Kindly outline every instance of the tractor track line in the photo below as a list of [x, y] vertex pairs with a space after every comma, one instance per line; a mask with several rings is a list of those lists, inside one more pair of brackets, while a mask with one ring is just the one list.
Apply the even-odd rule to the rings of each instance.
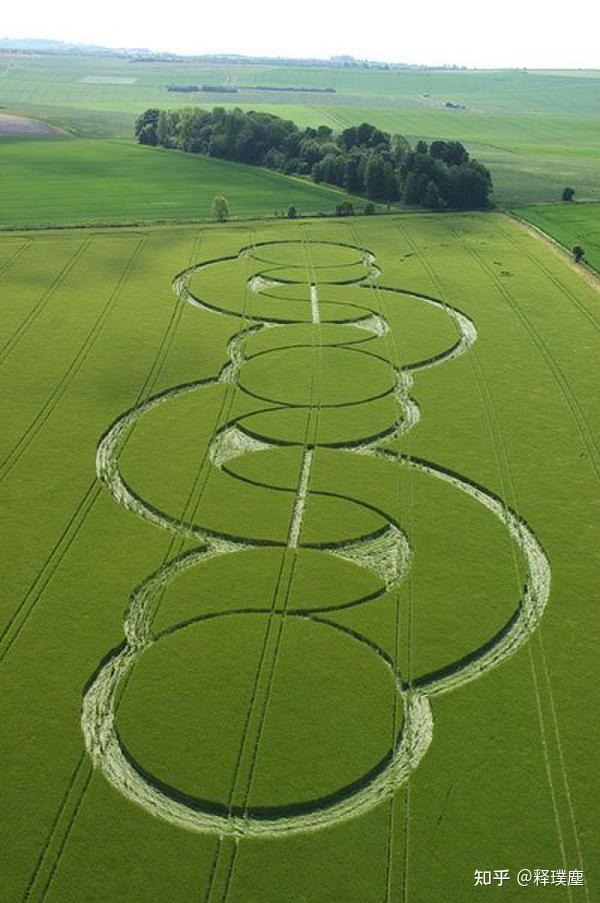
[[0, 277], [4, 275], [18, 260], [25, 252], [32, 243], [33, 239], [26, 239], [0, 267]]
[[[0, 665], [9, 650], [2, 647], [6, 636], [16, 618], [27, 603], [31, 594], [34, 597], [30, 607], [27, 611], [22, 625], [16, 630], [19, 634], [43, 592], [82, 525], [101, 491], [101, 487], [94, 477], [68, 521], [37, 575], [31, 584], [21, 602], [0, 634]], [[154, 359], [148, 371], [137, 397], [136, 404], [140, 403], [152, 389], [162, 368], [178, 326], [181, 314], [176, 303]], [[10, 641], [10, 647], [18, 636], [16, 635]]]
[[[78, 533], [94, 503], [100, 494], [101, 487], [95, 477], [80, 502], [74, 514], [69, 521], [11, 621], [24, 605], [34, 589], [36, 589], [33, 600], [20, 625], [11, 639], [9, 647], [0, 651], [0, 665], [15, 641], [21, 633], [44, 591]], [[176, 301], [157, 350], [137, 397], [138, 404], [150, 393], [159, 376], [173, 342], [181, 317], [181, 305]], [[47, 839], [29, 882], [24, 899], [31, 895], [38, 875], [48, 852], [55, 832], [66, 805], [81, 764], [85, 759], [86, 753], [83, 749], [78, 765], [73, 774], [51, 826]], [[70, 816], [65, 836], [60, 852], [61, 857], [76, 816], [89, 785], [88, 780], [76, 805], [76, 811]], [[196, 254], [202, 230], [194, 238], [192, 260]], [[56, 873], [57, 862], [52, 869], [52, 879]], [[43, 891], [44, 897], [49, 889], [49, 883]], [[0, 638], [0, 645], [6, 633], [7, 627]], [[91, 779], [92, 767], [90, 763], [89, 768]]]
[[482, 270], [487, 273], [494, 285], [521, 322], [535, 346], [545, 360], [553, 375], [570, 410], [579, 435], [586, 450], [596, 477], [600, 481], [599, 451], [584, 413], [581, 408], [565, 375], [546, 344], [522, 309], [507, 288], [500, 283], [496, 275], [482, 258], [478, 251], [457, 233], [455, 233], [466, 249], [479, 264]]
[[[564, 868], [568, 866], [566, 853], [565, 838], [550, 757], [548, 735], [540, 691], [540, 681], [535, 660], [531, 646], [529, 646], [528, 651], [533, 688], [540, 732], [540, 738], [551, 799]], [[505, 496], [514, 508], [516, 507], [516, 493], [512, 477], [508, 453], [495, 407], [489, 389], [481, 371], [481, 366], [477, 358], [474, 362], [480, 375], [479, 381], [487, 400], [482, 396], [482, 400], [488, 413], [491, 434], [494, 445]], [[470, 253], [468, 245], [454, 229], [449, 227], [459, 243]], [[575, 823], [572, 819], [572, 827], [578, 849], [579, 845]], [[520, 576], [514, 549], [513, 556], [518, 581]], [[543, 625], [539, 626], [538, 637], [541, 644]], [[483, 267], [483, 263], [477, 254], [478, 263]], [[572, 891], [569, 887], [568, 894], [572, 900]], [[567, 780], [563, 771], [563, 783]]]
[[[259, 702], [258, 724], [255, 729], [246, 787], [243, 793], [243, 808], [248, 806], [258, 755], [259, 746], [264, 730], [271, 692], [274, 679], [284, 627], [284, 618], [279, 616], [275, 629], [273, 624], [274, 614], [280, 594], [280, 587], [286, 570], [288, 571], [283, 590], [283, 600], [282, 615], [287, 611], [297, 558], [293, 541], [301, 526], [303, 510], [298, 516], [298, 504], [306, 505], [300, 501], [300, 496], [306, 464], [308, 460], [308, 480], [310, 473], [309, 440], [315, 437], [319, 411], [312, 412], [312, 406], [315, 395], [315, 367], [311, 371], [311, 388], [305, 428], [303, 465], [299, 473], [295, 492], [296, 500], [291, 512], [288, 533], [287, 548], [283, 553], [265, 633], [250, 704], [248, 710], [231, 788], [229, 805], [230, 811], [234, 801], [242, 762], [247, 744], [250, 726], [257, 701], [264, 667], [267, 668], [266, 687]], [[232, 853], [221, 898], [224, 903], [229, 895], [239, 844], [235, 843]], [[267, 652], [273, 630], [275, 631], [274, 649], [270, 653], [271, 661], [266, 664]], [[315, 276], [309, 261], [307, 261], [311, 282]], [[307, 258], [306, 240], [302, 238]]]
[[[394, 840], [396, 829], [396, 802], [393, 796], [389, 802], [384, 889], [384, 903], [391, 903], [394, 883], [393, 856]], [[400, 511], [404, 516], [404, 530], [410, 532], [410, 525], [412, 514], [412, 470], [408, 475], [408, 498], [405, 506], [402, 499], [400, 468], [397, 467], [397, 521], [400, 522]], [[396, 594], [394, 624], [394, 660], [398, 668], [403, 657], [401, 650], [402, 625], [401, 602], [401, 587], [396, 587]], [[401, 360], [394, 332], [389, 327], [384, 336], [384, 344], [388, 353], [388, 362], [395, 362], [390, 366], [395, 379], [395, 366], [401, 366]], [[398, 695], [394, 693], [392, 707], [392, 722], [391, 743], [395, 744], [399, 731], [399, 712]], [[407, 576], [407, 634], [410, 639], [410, 627], [412, 604], [412, 568]], [[377, 283], [372, 283], [371, 292], [375, 294], [378, 315], [389, 326], [383, 301]], [[353, 223], [350, 230], [366, 255], [366, 251], [356, 227]], [[410, 684], [410, 655], [406, 655], [407, 665], [406, 679]], [[406, 449], [410, 449], [410, 438], [405, 437]], [[398, 400], [395, 404], [400, 407]]]
[[[537, 638], [540, 649], [543, 676], [545, 680], [550, 706], [552, 724], [569, 815], [580, 867], [585, 872], [583, 852], [579, 835], [572, 796], [561, 736], [550, 672], [546, 655], [543, 636], [543, 629], [541, 626]], [[579, 301], [574, 294], [561, 283], [547, 267], [532, 254], [521, 247], [502, 227], [497, 227], [500, 234], [518, 250], [523, 252], [530, 261], [558, 287], [560, 291], [572, 300], [577, 308], [596, 329], [600, 332], [600, 324], [592, 314]], [[585, 896], [589, 901], [589, 886], [585, 884]], [[533, 652], [530, 648], [530, 655], [535, 667], [535, 657]], [[541, 680], [534, 674], [537, 686]]]
[[94, 241], [94, 235], [84, 241], [76, 250], [54, 279], [28, 314], [7, 340], [0, 350], [0, 366], [4, 364], [16, 346], [43, 311], [56, 292]]
[[[471, 368], [485, 414], [498, 472], [503, 489], [503, 495], [515, 508], [516, 498], [510, 474], [507, 454], [501, 430], [487, 384], [484, 377], [476, 350], [472, 349], [469, 358]], [[541, 742], [551, 800], [562, 858], [563, 866], [567, 867], [564, 837], [558, 806], [554, 782], [550, 764], [543, 713], [539, 696], [538, 683], [534, 669], [533, 660], [531, 663], [533, 685], [538, 715], [543, 720], [539, 720]], [[418, 256], [438, 295], [443, 298], [445, 293], [439, 279], [421, 251], [413, 246], [414, 253]], [[511, 551], [518, 586], [521, 581], [520, 570], [516, 555], [516, 550], [512, 544]], [[455, 239], [469, 251], [464, 242], [452, 227], [448, 227]]]
[[120, 296], [122, 290], [133, 269], [146, 241], [143, 237], [128, 260], [122, 273], [114, 289], [110, 294], [106, 303], [86, 336], [82, 345], [46, 401], [9, 453], [0, 464], [0, 483], [4, 480], [16, 464], [47, 421], [55, 409], [76, 375], [80, 371], [102, 331]]

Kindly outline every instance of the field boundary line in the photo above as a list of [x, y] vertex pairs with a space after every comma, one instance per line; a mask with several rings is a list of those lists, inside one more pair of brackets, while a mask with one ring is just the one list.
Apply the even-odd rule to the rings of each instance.
[[600, 292], [600, 273], [590, 264], [584, 260], [577, 264], [573, 261], [571, 252], [565, 245], [540, 227], [509, 209], [504, 209], [500, 212], [508, 218], [518, 223], [529, 234], [548, 245], [555, 254], [585, 281], [596, 290]]
[[[509, 243], [520, 253], [527, 257], [534, 265], [540, 271], [557, 287], [561, 294], [566, 296], [597, 331], [600, 331], [600, 322], [594, 315], [579, 299], [573, 291], [561, 282], [561, 281], [546, 265], [546, 264], [525, 247], [519, 244], [514, 237], [507, 232], [499, 225], [498, 230], [506, 240]], [[581, 264], [575, 264], [571, 261], [571, 268], [581, 275], [582, 271], [580, 270]], [[600, 292], [600, 275], [598, 275], [595, 287]]]

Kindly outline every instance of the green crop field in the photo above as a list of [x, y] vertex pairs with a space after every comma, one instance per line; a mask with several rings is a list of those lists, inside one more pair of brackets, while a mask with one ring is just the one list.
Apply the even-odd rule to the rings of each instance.
[[[337, 204], [348, 197], [345, 192], [299, 179], [292, 179], [272, 171], [209, 158], [138, 146], [132, 141], [10, 139], [0, 143], [3, 189], [0, 213], [0, 226], [55, 225], [197, 219], [210, 218], [213, 195], [221, 193], [228, 197], [232, 217], [284, 214], [292, 203], [302, 213], [333, 213]], [[351, 198], [362, 209], [364, 200]]]
[[[600, 400], [592, 362], [600, 351], [599, 293], [538, 238], [502, 213], [382, 217], [5, 233], [0, 237], [1, 525], [6, 562], [0, 573], [0, 702], [3, 817], [0, 821], [0, 900], [55, 903], [163, 901], [426, 903], [516, 899], [516, 872], [536, 868], [585, 872], [585, 887], [564, 888], [564, 900], [593, 902], [600, 894], [599, 787], [594, 775], [600, 734], [596, 680], [598, 614], [594, 599], [600, 544]], [[511, 869], [510, 887], [474, 888], [475, 869]], [[68, 198], [56, 210], [91, 215], [84, 199]], [[531, 886], [522, 898], [545, 901], [549, 888]], [[180, 165], [201, 171], [206, 162], [189, 158]]]
[[582, 246], [586, 252], [586, 261], [594, 268], [600, 272], [600, 204], [572, 204], [561, 203], [553, 205], [534, 205], [514, 211], [519, 215], [547, 233], [570, 250], [576, 245]]
[[[325, 124], [339, 130], [366, 120], [386, 130], [405, 134], [410, 140], [453, 139], [463, 141], [471, 153], [491, 169], [499, 204], [517, 205], [558, 200], [565, 185], [574, 186], [580, 199], [600, 199], [600, 148], [597, 138], [600, 127], [600, 72], [369, 70], [303, 66], [136, 62], [108, 55], [12, 54], [0, 53], [0, 110], [44, 119], [79, 137], [70, 145], [65, 142], [52, 149], [48, 140], [43, 141], [44, 152], [67, 167], [97, 155], [99, 168], [112, 169], [112, 157], [120, 159], [124, 151], [111, 143], [85, 148], [80, 138], [97, 139], [131, 138], [135, 116], [150, 106], [166, 107], [232, 105], [269, 112], [292, 119], [302, 126]], [[18, 143], [23, 168], [12, 172], [12, 189], [44, 208], [49, 179], [40, 179], [34, 151]], [[172, 158], [147, 174], [162, 195], [180, 190], [182, 165]], [[239, 93], [168, 93], [167, 84], [188, 85], [236, 86]], [[335, 94], [256, 90], [263, 87], [335, 88]], [[0, 171], [12, 166], [15, 151], [0, 139]], [[154, 218], [154, 208], [144, 212], [146, 190], [141, 186], [137, 202], [146, 221]], [[174, 219], [186, 217], [186, 203], [179, 203], [175, 212], [163, 211]], [[123, 204], [133, 209], [137, 201], [132, 190], [124, 193]], [[140, 148], [135, 166], [146, 175], [146, 161]], [[103, 193], [99, 188], [94, 199], [104, 209]], [[249, 211], [261, 216], [263, 207]], [[463, 108], [446, 108], [447, 102]]]

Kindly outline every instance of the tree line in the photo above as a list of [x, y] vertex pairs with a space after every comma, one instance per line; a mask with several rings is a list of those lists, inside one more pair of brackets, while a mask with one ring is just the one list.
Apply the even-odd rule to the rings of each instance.
[[135, 133], [140, 144], [159, 146], [275, 169], [289, 175], [309, 176], [315, 181], [339, 186], [356, 195], [362, 195], [373, 201], [392, 203], [401, 200], [407, 204], [432, 209], [456, 208], [471, 209], [489, 207], [492, 182], [489, 171], [469, 154], [462, 144], [456, 141], [419, 141], [414, 147], [401, 135], [391, 135], [368, 123], [350, 127], [335, 136], [330, 126], [300, 129], [294, 122], [266, 113], [216, 107], [211, 111], [194, 108], [175, 110], [148, 109], [136, 120]]

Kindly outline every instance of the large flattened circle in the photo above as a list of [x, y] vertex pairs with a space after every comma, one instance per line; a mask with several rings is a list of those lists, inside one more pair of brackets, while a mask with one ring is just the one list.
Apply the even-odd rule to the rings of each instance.
[[357, 247], [323, 241], [292, 241], [271, 242], [254, 246], [249, 253], [256, 260], [277, 266], [306, 267], [317, 269], [321, 267], [342, 267], [363, 262], [363, 252]]
[[292, 347], [272, 350], [256, 356], [246, 362], [240, 375], [239, 387], [259, 398], [279, 404], [319, 406], [355, 404], [383, 396], [393, 390], [395, 382], [394, 372], [390, 363], [372, 354], [347, 348], [304, 348]]
[[[123, 750], [138, 772], [172, 798], [187, 802], [191, 808], [224, 814], [246, 811], [255, 818], [291, 814], [295, 811], [318, 811], [334, 798], [345, 798], [385, 767], [402, 722], [402, 707], [395, 676], [385, 660], [364, 642], [333, 626], [304, 618], [275, 616], [276, 628], [282, 627], [272, 681], [268, 687], [266, 671], [256, 680], [270, 620], [266, 614], [235, 614], [196, 622], [163, 638], [140, 657], [119, 707], [116, 727]], [[258, 729], [261, 737], [254, 767], [251, 762]], [[262, 668], [270, 667], [275, 649], [271, 646]]]

